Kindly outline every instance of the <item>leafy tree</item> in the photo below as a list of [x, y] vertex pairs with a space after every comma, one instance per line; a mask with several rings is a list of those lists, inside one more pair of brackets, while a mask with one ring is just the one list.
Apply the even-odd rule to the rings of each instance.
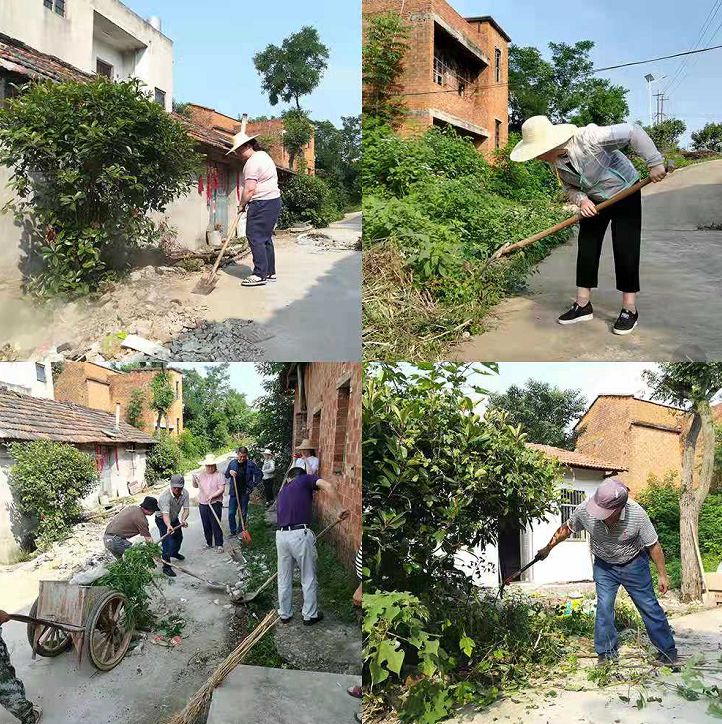
[[80, 501], [89, 494], [98, 483], [98, 472], [92, 457], [69, 444], [44, 440], [25, 443], [12, 443], [9, 447], [9, 453], [14, 462], [10, 469], [9, 484], [20, 512], [37, 520], [36, 548], [46, 550], [51, 543], [65, 538], [72, 524], [80, 518], [81, 512]]
[[527, 435], [530, 442], [548, 445], [573, 450], [577, 435], [569, 429], [571, 424], [580, 418], [587, 406], [585, 397], [580, 390], [564, 390], [541, 381], [529, 379], [523, 387], [512, 385], [503, 393], [493, 393], [489, 395], [490, 409], [506, 411], [509, 424], [519, 425]]
[[321, 41], [318, 31], [310, 26], [304, 26], [300, 31], [284, 39], [280, 47], [271, 44], [263, 51], [255, 55], [253, 59], [255, 67], [262, 79], [262, 89], [268, 93], [271, 105], [276, 106], [281, 99], [285, 102], [295, 102], [296, 110], [301, 110], [300, 98], [311, 93], [318, 85], [326, 69], [330, 51]]
[[602, 125], [623, 122], [629, 111], [626, 100], [627, 90], [606, 80], [592, 77], [593, 65], [589, 55], [594, 46], [593, 41], [583, 40], [571, 45], [564, 43], [548, 43], [552, 59], [546, 60], [537, 48], [510, 46], [509, 58], [510, 130], [519, 131], [524, 121], [535, 115], [546, 115], [555, 123], [573, 123], [580, 125], [595, 123]]
[[408, 41], [409, 31], [399, 14], [392, 12], [376, 14], [369, 21], [363, 50], [362, 67], [363, 89], [362, 109], [364, 115], [372, 116], [393, 126], [397, 125], [405, 111], [405, 105], [400, 94], [402, 90], [399, 79], [403, 71], [403, 59], [409, 47]]
[[256, 365], [257, 372], [264, 377], [262, 384], [265, 394], [255, 402], [257, 412], [253, 429], [253, 434], [259, 444], [272, 450], [276, 456], [277, 464], [285, 464], [285, 461], [290, 460], [292, 452], [291, 448], [293, 435], [293, 391], [286, 388], [286, 378], [289, 367], [297, 363], [264, 362]]
[[[303, 153], [303, 149], [310, 141], [313, 136], [314, 127], [306, 112], [299, 108], [297, 109], [291, 109], [283, 113], [283, 145], [289, 155], [289, 164], [293, 169], [296, 158], [299, 157], [304, 161], [301, 165], [305, 168], [305, 160]], [[303, 170], [299, 167], [299, 171]]]
[[651, 126], [646, 126], [645, 130], [658, 148], [663, 153], [667, 153], [677, 150], [679, 145], [679, 140], [686, 130], [686, 125], [682, 120], [669, 118]]
[[711, 122], [706, 124], [703, 128], [691, 134], [692, 145], [693, 149], [710, 151], [722, 153], [722, 123], [717, 123]]
[[471, 368], [453, 363], [421, 364], [416, 370], [378, 364], [366, 369], [363, 400], [364, 559], [374, 588], [404, 591], [439, 601], [445, 591], [470, 586], [467, 576], [457, 568], [457, 553], [462, 549], [474, 550], [497, 541], [500, 521], [521, 528], [554, 509], [560, 472], [557, 463], [527, 446], [524, 433], [509, 423], [505, 413], [495, 411], [484, 417], [477, 415], [471, 394], [484, 393], [477, 387], [469, 387], [468, 374]]
[[172, 474], [179, 472], [181, 467], [181, 451], [177, 440], [165, 430], [159, 429], [155, 432], [156, 443], [148, 454], [146, 460], [146, 469], [145, 478], [148, 483], [152, 484], [161, 480], [168, 480]]
[[145, 403], [145, 396], [143, 392], [139, 387], [132, 390], [126, 413], [126, 421], [132, 426], [138, 428], [142, 428], [143, 418], [143, 411]]
[[156, 429], [160, 429], [161, 422], [163, 417], [167, 417], [168, 410], [175, 400], [175, 394], [170, 381], [170, 377], [166, 370], [162, 370], [155, 375], [151, 381], [151, 399], [149, 403], [151, 408], [156, 412], [157, 416]]
[[695, 540], [698, 536], [700, 510], [709, 492], [713, 473], [715, 450], [715, 430], [710, 402], [722, 387], [722, 362], [708, 363], [692, 362], [661, 363], [659, 371], [645, 370], [645, 379], [652, 389], [654, 398], [675, 404], [687, 410], [692, 418], [691, 424], [685, 429], [680, 490], [680, 553], [682, 572], [681, 598], [686, 601], [700, 599], [702, 595], [702, 576], [698, 565]]
[[294, 223], [306, 221], [310, 222], [314, 227], [323, 228], [331, 222], [342, 218], [342, 206], [343, 200], [327, 182], [319, 176], [297, 175], [292, 178], [284, 188], [284, 204], [279, 222], [279, 228], [286, 228]]
[[342, 128], [338, 128], [329, 121], [321, 121], [315, 122], [315, 161], [316, 173], [321, 175], [328, 183], [335, 182], [345, 190], [351, 199], [356, 200], [361, 199], [361, 193], [359, 175], [359, 168], [361, 152], [361, 121], [360, 116], [342, 117]]
[[127, 266], [133, 246], [153, 240], [155, 227], [146, 214], [163, 211], [168, 204], [192, 186], [192, 173], [200, 162], [193, 143], [180, 123], [148, 98], [137, 79], [115, 83], [100, 77], [90, 82], [36, 83], [25, 86], [17, 97], [8, 100], [0, 110], [0, 163], [14, 168], [10, 184], [18, 199], [10, 204], [19, 221], [30, 223], [33, 233], [30, 261], [40, 260], [40, 268], [29, 281], [29, 289], [36, 294], [76, 296], [88, 293], [115, 269]]

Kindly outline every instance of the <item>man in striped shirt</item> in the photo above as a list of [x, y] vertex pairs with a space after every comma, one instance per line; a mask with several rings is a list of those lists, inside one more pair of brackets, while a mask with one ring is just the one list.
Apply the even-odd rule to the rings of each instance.
[[544, 560], [556, 545], [582, 529], [588, 532], [594, 557], [593, 576], [596, 585], [597, 601], [595, 624], [595, 647], [600, 663], [617, 656], [618, 637], [614, 622], [614, 605], [619, 586], [624, 586], [642, 617], [650, 640], [658, 652], [658, 658], [667, 663], [676, 663], [677, 653], [673, 635], [665, 614], [655, 595], [649, 566], [650, 557], [657, 567], [660, 594], [668, 592], [669, 584], [663, 552], [656, 532], [647, 514], [639, 504], [628, 498], [628, 488], [619, 480], [612, 478], [599, 486], [593, 495], [578, 506], [567, 522], [558, 529], [548, 544], [537, 553], [538, 560]]

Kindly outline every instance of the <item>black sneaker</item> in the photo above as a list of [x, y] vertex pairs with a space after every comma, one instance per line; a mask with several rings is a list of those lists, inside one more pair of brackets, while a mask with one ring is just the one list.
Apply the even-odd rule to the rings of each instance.
[[162, 572], [167, 576], [172, 577], [176, 577], [177, 575], [173, 569], [172, 568], [172, 567], [164, 563], [163, 567], [162, 568]]
[[619, 335], [626, 335], [631, 333], [637, 325], [639, 313], [637, 312], [632, 312], [623, 307], [620, 314], [613, 327], [613, 333]]
[[175, 554], [177, 555], [171, 556], [171, 557], [176, 559], [177, 560], [181, 561], [185, 560], [185, 556], [179, 553]]
[[285, 624], [289, 624], [292, 620], [293, 618], [292, 616], [287, 618], [281, 617], [280, 618], [281, 623]]
[[305, 619], [302, 623], [306, 626], [310, 626], [315, 624], [319, 622], [324, 619], [323, 613], [319, 612], [318, 615], [309, 619]]
[[597, 666], [600, 667], [605, 666], [609, 664], [618, 660], [618, 652], [611, 652], [604, 654], [599, 654], [597, 658]]
[[574, 302], [571, 308], [565, 313], [558, 317], [558, 323], [562, 325], [568, 325], [593, 319], [593, 309], [590, 301], [583, 307], [576, 302]]

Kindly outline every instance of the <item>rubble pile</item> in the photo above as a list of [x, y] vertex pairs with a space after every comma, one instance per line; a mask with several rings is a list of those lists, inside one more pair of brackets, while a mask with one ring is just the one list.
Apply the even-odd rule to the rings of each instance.
[[263, 359], [263, 354], [256, 344], [262, 340], [257, 326], [252, 320], [228, 319], [222, 322], [203, 321], [192, 329], [186, 331], [179, 337], [173, 340], [169, 346], [171, 360], [180, 362], [201, 360], [208, 361], [259, 361]]

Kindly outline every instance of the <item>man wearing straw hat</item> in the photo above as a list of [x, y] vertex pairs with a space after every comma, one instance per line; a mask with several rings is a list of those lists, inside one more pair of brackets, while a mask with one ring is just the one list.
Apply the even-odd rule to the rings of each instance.
[[638, 321], [636, 297], [640, 287], [639, 277], [642, 211], [640, 190], [599, 212], [594, 205], [609, 198], [639, 181], [639, 175], [635, 167], [620, 149], [629, 147], [646, 162], [652, 182], [659, 182], [667, 175], [662, 156], [651, 139], [638, 124], [625, 123], [608, 126], [589, 125], [579, 128], [572, 124], [553, 124], [544, 116], [533, 116], [522, 125], [522, 139], [511, 152], [511, 160], [521, 162], [537, 159], [547, 162], [555, 172], [563, 187], [569, 201], [579, 207], [582, 218], [579, 227], [576, 279], [577, 295], [572, 307], [558, 318], [559, 324], [569, 325], [593, 319], [591, 289], [597, 287], [600, 256], [607, 227], [611, 224], [617, 288], [622, 294], [622, 309], [613, 327], [614, 334], [627, 335], [633, 331]]
[[223, 534], [220, 524], [223, 508], [223, 498], [225, 490], [225, 480], [223, 475], [218, 471], [215, 459], [212, 454], [208, 454], [199, 464], [202, 468], [202, 472], [193, 474], [193, 486], [199, 489], [198, 499], [200, 516], [207, 548], [212, 548], [214, 543], [219, 554], [223, 554]]
[[665, 613], [655, 596], [649, 565], [650, 558], [654, 561], [658, 574], [659, 591], [662, 595], [667, 592], [669, 585], [664, 556], [657, 534], [645, 510], [636, 502], [628, 499], [628, 489], [619, 479], [611, 478], [600, 485], [592, 495], [578, 506], [567, 521], [555, 533], [549, 543], [537, 553], [537, 560], [544, 560], [553, 548], [576, 532], [586, 530], [589, 535], [594, 558], [593, 573], [597, 597], [594, 642], [600, 664], [617, 657], [618, 637], [614, 621], [614, 606], [620, 584], [627, 591], [641, 616], [650, 640], [657, 651], [657, 657], [664, 663], [676, 664], [678, 658], [674, 638]]
[[319, 460], [315, 453], [315, 449], [308, 438], [306, 438], [297, 446], [296, 450], [301, 456], [300, 461], [306, 473], [312, 475], [317, 475], [319, 468]]
[[245, 163], [243, 167], [243, 192], [240, 203], [240, 211], [247, 210], [246, 233], [254, 263], [253, 273], [241, 282], [244, 287], [264, 286], [269, 281], [276, 281], [275, 254], [273, 239], [273, 231], [278, 221], [281, 209], [281, 202], [276, 165], [269, 154], [261, 150], [255, 136], [249, 136], [243, 131], [234, 136], [232, 149], [227, 154], [237, 153]]

